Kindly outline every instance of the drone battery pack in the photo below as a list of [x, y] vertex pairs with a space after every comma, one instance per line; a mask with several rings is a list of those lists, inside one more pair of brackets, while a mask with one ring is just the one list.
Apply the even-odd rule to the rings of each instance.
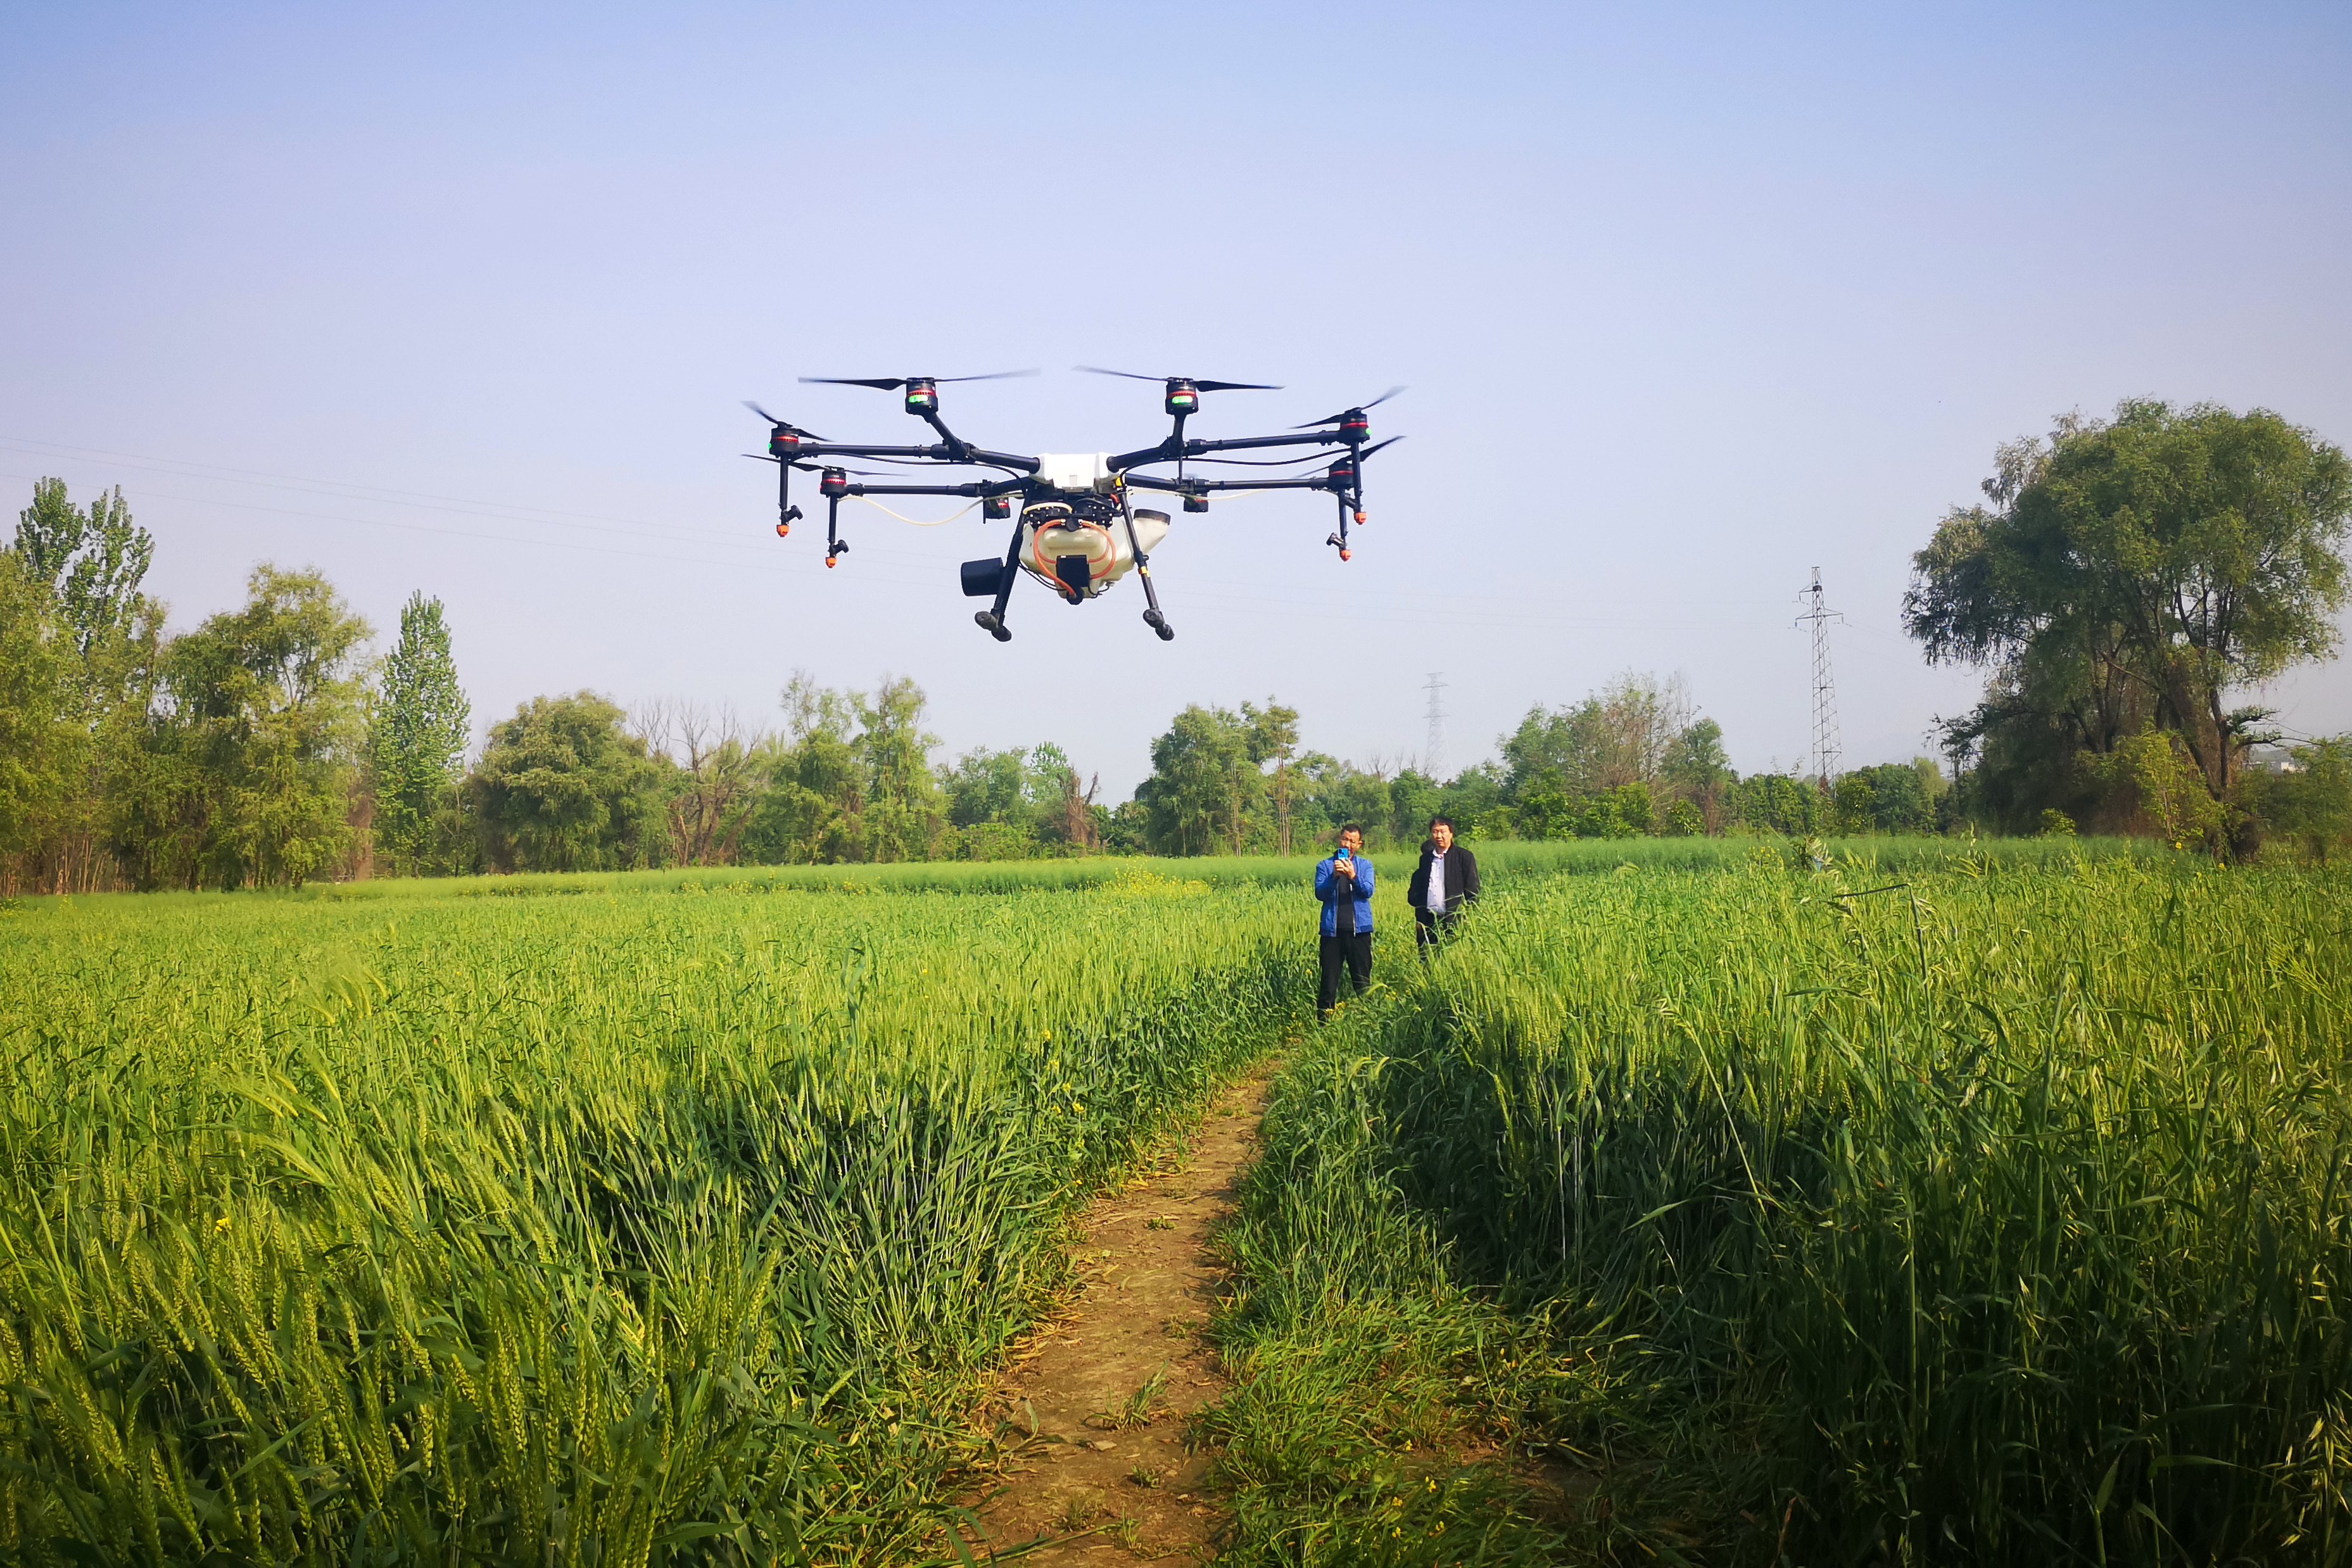
[[988, 558], [963, 562], [961, 566], [961, 577], [963, 595], [973, 597], [993, 597], [999, 591], [1004, 568], [1001, 559]]

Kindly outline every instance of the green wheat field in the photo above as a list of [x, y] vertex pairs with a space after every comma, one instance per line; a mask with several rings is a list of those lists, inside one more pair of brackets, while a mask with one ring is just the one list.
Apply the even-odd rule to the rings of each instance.
[[31, 900], [0, 913], [0, 1559], [28, 1563], [948, 1563], [1001, 1450], [972, 1415], [994, 1359], [1063, 1289], [1070, 1215], [1249, 1063], [1282, 1057], [1261, 1159], [1224, 1237], [1237, 1288], [1213, 1326], [1237, 1386], [1195, 1426], [1235, 1522], [1223, 1561], [1249, 1563], [2352, 1563], [2352, 1359], [2341, 1292], [2352, 1260], [2352, 875], [2212, 868], [2142, 844], [1656, 840], [1481, 847], [1491, 896], [1432, 965], [1411, 952], [1400, 868], [1383, 866], [1378, 987], [1317, 1026], [1304, 860], [1094, 861], [373, 883], [291, 893]]

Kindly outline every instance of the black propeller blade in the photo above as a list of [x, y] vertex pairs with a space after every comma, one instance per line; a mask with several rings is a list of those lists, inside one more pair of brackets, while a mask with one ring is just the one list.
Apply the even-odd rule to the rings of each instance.
[[[844, 472], [863, 477], [887, 478], [893, 477], [887, 471], [845, 468], [841, 465], [818, 461], [793, 461], [788, 465], [797, 471], [820, 474], [829, 468], [841, 468]], [[780, 461], [770, 454], [747, 454], [741, 455], [758, 460]]]
[[820, 441], [827, 439], [814, 432], [795, 426], [768, 413], [756, 403], [750, 400], [743, 400], [743, 405], [772, 425], [801, 436]]
[[1293, 428], [1307, 429], [1320, 426], [1340, 424], [1345, 422], [1350, 415], [1363, 412], [1407, 390], [1402, 384], [1390, 388], [1378, 397], [1323, 419], [1308, 422]]
[[1406, 438], [1401, 435], [1390, 438], [1363, 449], [1358, 456], [1357, 459], [1360, 463], [1387, 447]]
[[803, 376], [798, 379], [804, 384], [850, 384], [887, 391], [900, 389], [919, 381], [934, 384], [1025, 377], [1037, 375], [1040, 372], [1033, 368], [1011, 372], [957, 377], [842, 378], [812, 377]]
[[1202, 392], [1220, 390], [1281, 390], [1280, 386], [1268, 384], [1250, 384], [1194, 378], [1145, 375], [1086, 365], [1078, 365], [1072, 368], [1081, 372], [1156, 382], [1183, 382]]

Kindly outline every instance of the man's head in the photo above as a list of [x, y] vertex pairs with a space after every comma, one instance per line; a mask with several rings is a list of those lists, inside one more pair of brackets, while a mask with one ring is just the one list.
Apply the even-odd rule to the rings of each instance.
[[1352, 856], [1361, 851], [1363, 841], [1363, 833], [1358, 825], [1350, 823], [1341, 827], [1338, 839], [1339, 847], [1348, 851]]
[[1428, 829], [1430, 840], [1440, 853], [1450, 849], [1454, 837], [1454, 828], [1450, 819], [1440, 814], [1431, 819]]

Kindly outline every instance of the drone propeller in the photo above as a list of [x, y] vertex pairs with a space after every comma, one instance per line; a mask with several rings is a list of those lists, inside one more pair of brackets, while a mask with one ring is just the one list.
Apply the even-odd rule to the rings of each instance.
[[1072, 368], [1081, 372], [1149, 381], [1160, 382], [1172, 385], [1181, 383], [1201, 392], [1229, 390], [1281, 390], [1281, 386], [1266, 384], [1251, 384], [1174, 376], [1157, 376], [1121, 372], [1093, 366], [1078, 365]]
[[743, 399], [743, 405], [774, 426], [800, 437], [820, 441], [827, 439], [814, 432], [792, 425], [769, 413], [755, 402]]
[[1360, 416], [1365, 411], [1407, 390], [1402, 384], [1390, 388], [1378, 397], [1328, 417], [1306, 423], [1292, 428], [1306, 429], [1327, 425], [1339, 425], [1347, 423], [1352, 416]]
[[1399, 435], [1363, 449], [1357, 457], [1360, 463], [1385, 447], [1403, 439], [1404, 436]]
[[1034, 376], [1040, 373], [1034, 368], [1011, 372], [959, 377], [833, 378], [803, 376], [798, 379], [804, 384], [849, 384], [890, 391], [922, 384], [935, 384], [944, 382], [966, 382]]
[[[843, 472], [865, 477], [884, 478], [893, 477], [887, 471], [845, 468], [837, 464], [797, 460], [789, 462], [789, 467], [799, 472], [822, 474], [827, 468], [840, 468]], [[781, 461], [769, 454], [747, 454], [741, 455], [759, 460]]]

